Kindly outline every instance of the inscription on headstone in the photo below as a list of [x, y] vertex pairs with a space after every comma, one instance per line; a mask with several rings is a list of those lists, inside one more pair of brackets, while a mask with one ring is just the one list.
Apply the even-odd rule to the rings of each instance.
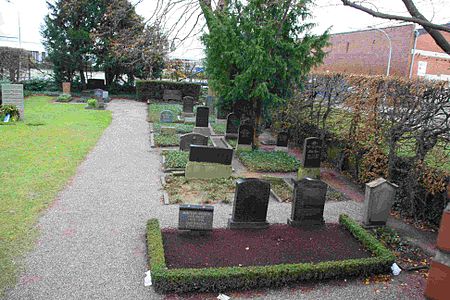
[[305, 168], [320, 168], [321, 157], [322, 143], [320, 139], [315, 137], [310, 137], [305, 139], [304, 144], [302, 156], [302, 166]]
[[2, 87], [2, 101], [3, 105], [13, 105], [17, 107], [19, 111], [20, 116], [19, 117], [20, 119], [24, 119], [24, 104], [23, 85], [21, 84], [2, 84], [1, 89]]
[[323, 214], [327, 190], [327, 184], [320, 180], [311, 179], [306, 177], [298, 181], [294, 181], [294, 195], [291, 210], [291, 217], [288, 221], [288, 224], [295, 227], [306, 225], [320, 225], [324, 224]]
[[221, 148], [210, 147], [206, 146], [192, 145], [190, 146], [189, 161], [215, 163], [227, 165], [231, 165], [232, 161], [233, 153], [233, 149]]
[[172, 100], [181, 101], [182, 99], [182, 94], [181, 90], [164, 90], [163, 95], [163, 100]]
[[63, 82], [62, 85], [63, 90], [63, 94], [70, 94], [71, 92], [71, 83], [69, 82]]
[[243, 124], [245, 125], [240, 125], [238, 133], [238, 144], [245, 145], [252, 145], [253, 141], [253, 130], [254, 132], [253, 126]]
[[226, 131], [226, 136], [227, 138], [232, 137], [236, 138], [238, 133], [240, 122], [239, 118], [238, 117], [235, 113], [231, 113], [227, 116]]
[[189, 151], [191, 145], [202, 145], [207, 146], [208, 144], [208, 137], [200, 134], [192, 133], [186, 133], [188, 134], [181, 135], [180, 138], [180, 150], [185, 151]]
[[392, 205], [395, 199], [396, 191], [398, 186], [388, 181], [383, 178], [380, 178], [366, 184], [365, 199], [363, 209], [363, 224], [367, 226], [384, 226], [386, 223], [389, 216]]
[[169, 110], [163, 110], [165, 111], [161, 111], [160, 116], [160, 122], [163, 123], [172, 123], [173, 121], [174, 115], [173, 117], [173, 112]]
[[180, 205], [179, 210], [179, 218], [178, 229], [181, 230], [209, 231], [211, 231], [213, 226], [213, 218], [214, 208], [213, 206], [197, 205]]
[[196, 122], [195, 126], [198, 127], [208, 127], [209, 125], [209, 108], [205, 106], [199, 106], [198, 108], [197, 106]]
[[289, 136], [287, 132], [280, 132], [277, 137], [277, 141], [276, 145], [279, 147], [288, 147], [288, 141]]
[[194, 102], [194, 98], [189, 96], [187, 96], [183, 98], [183, 111], [184, 113], [188, 113], [192, 114], [193, 112]]
[[247, 179], [238, 179], [236, 183], [236, 189], [232, 217], [228, 223], [230, 228], [234, 229], [247, 228], [265, 228], [269, 225], [266, 219], [270, 194], [270, 183], [256, 178], [249, 178]]

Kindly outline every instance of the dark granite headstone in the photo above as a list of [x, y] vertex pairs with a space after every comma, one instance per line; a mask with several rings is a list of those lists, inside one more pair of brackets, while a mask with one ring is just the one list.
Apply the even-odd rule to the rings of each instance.
[[210, 147], [206, 146], [192, 145], [190, 146], [189, 161], [215, 163], [227, 165], [231, 165], [233, 156], [233, 149], [221, 148]]
[[232, 218], [229, 220], [228, 225], [231, 229], [252, 228], [267, 228], [269, 224], [266, 219], [270, 194], [270, 183], [256, 178], [249, 178], [247, 179], [238, 179], [236, 183], [236, 188]]
[[288, 219], [288, 224], [295, 227], [299, 227], [305, 225], [323, 225], [324, 223], [323, 215], [326, 198], [327, 188], [327, 184], [320, 180], [312, 179], [307, 177], [298, 181], [294, 181], [294, 192], [290, 219]]
[[193, 113], [194, 102], [194, 98], [189, 96], [187, 96], [183, 98], [183, 112], [186, 113]]
[[179, 218], [178, 229], [181, 230], [209, 231], [211, 231], [213, 226], [213, 220], [214, 208], [213, 206], [197, 205], [180, 205], [179, 210]]
[[198, 127], [208, 127], [209, 125], [209, 108], [204, 106], [199, 106], [198, 108], [197, 106], [196, 122], [195, 126]]
[[161, 111], [160, 116], [160, 122], [163, 123], [172, 123], [173, 121], [173, 112], [169, 110], [163, 110], [165, 111]]
[[238, 136], [238, 144], [245, 145], [252, 145], [253, 141], [253, 136], [254, 132], [253, 126], [249, 125], [242, 125], [239, 127]]
[[181, 135], [180, 138], [180, 150], [185, 151], [189, 151], [191, 145], [202, 145], [207, 146], [208, 144], [208, 137], [200, 134], [194, 133], [186, 133], [188, 134]]
[[321, 157], [322, 143], [320, 139], [315, 137], [311, 137], [306, 139], [305, 138], [302, 156], [302, 166], [305, 168], [320, 168]]
[[287, 132], [280, 132], [277, 137], [277, 141], [276, 146], [281, 147], [287, 147], [289, 139], [288, 141], [289, 136]]
[[182, 94], [181, 90], [164, 90], [163, 95], [163, 100], [170, 100], [181, 101], [182, 99]]
[[106, 82], [102, 79], [88, 79], [87, 82], [87, 89], [91, 90], [98, 89], [104, 89], [106, 88], [105, 83]]
[[240, 121], [238, 117], [235, 113], [230, 113], [227, 117], [226, 130], [226, 134], [237, 135], [239, 129], [239, 125]]

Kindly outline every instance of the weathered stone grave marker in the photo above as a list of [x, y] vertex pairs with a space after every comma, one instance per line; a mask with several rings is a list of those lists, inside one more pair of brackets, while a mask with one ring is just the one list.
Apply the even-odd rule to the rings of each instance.
[[180, 150], [185, 151], [189, 151], [190, 149], [190, 145], [202, 145], [207, 146], [208, 144], [208, 137], [200, 134], [194, 133], [186, 133], [188, 134], [181, 135], [180, 138]]
[[173, 121], [174, 115], [173, 117], [173, 112], [169, 110], [162, 110], [160, 114], [160, 122], [163, 123], [172, 123]]
[[320, 180], [308, 178], [304, 178], [298, 181], [294, 181], [294, 185], [293, 200], [291, 210], [291, 216], [288, 220], [288, 224], [295, 227], [298, 227], [306, 225], [323, 225], [324, 223], [323, 215], [326, 198], [327, 188], [327, 184]]
[[2, 101], [3, 105], [13, 105], [17, 107], [20, 115], [19, 118], [23, 120], [24, 118], [24, 103], [23, 84], [3, 84], [1, 85], [2, 93]]
[[181, 230], [204, 231], [211, 231], [213, 227], [213, 222], [214, 206], [197, 205], [185, 204], [179, 206], [179, 216], [178, 229]]
[[288, 132], [283, 132], [285, 131], [278, 133], [277, 137], [276, 146], [275, 150], [288, 152], [288, 147], [289, 137]]
[[96, 89], [94, 92], [96, 100], [97, 100], [98, 107], [96, 108], [100, 109], [104, 109], [105, 108], [105, 104], [103, 96], [104, 91], [101, 89]]
[[252, 147], [254, 130], [253, 126], [244, 124], [239, 126], [238, 135], [238, 148], [246, 148], [248, 149]]
[[71, 83], [69, 82], [63, 82], [62, 84], [63, 94], [71, 94]]
[[230, 113], [227, 117], [226, 129], [225, 138], [228, 139], [235, 139], [238, 137], [239, 125], [240, 121], [238, 117], [235, 113]]
[[194, 111], [193, 113], [194, 103], [194, 98], [189, 96], [187, 96], [183, 98], [183, 108], [182, 115], [183, 117], [187, 117], [189, 118], [194, 117]]
[[209, 126], [209, 108], [205, 106], [199, 106], [198, 108], [197, 106], [196, 121], [195, 126], [193, 130], [194, 133], [198, 133], [209, 137], [211, 134], [211, 130]]
[[365, 195], [365, 199], [363, 209], [363, 224], [366, 226], [385, 226], [393, 203], [395, 199], [396, 191], [398, 186], [388, 181], [383, 178], [379, 178], [366, 184]]
[[301, 179], [305, 177], [320, 179], [320, 169], [321, 159], [322, 143], [320, 139], [316, 137], [310, 137], [305, 139], [303, 149], [302, 155], [301, 166], [299, 167], [297, 179]]
[[168, 100], [181, 101], [182, 99], [182, 94], [181, 90], [169, 90], [165, 89], [163, 93], [163, 100]]
[[189, 160], [186, 166], [185, 173], [185, 177], [188, 179], [203, 179], [226, 178], [230, 177], [232, 173], [232, 167], [233, 149], [194, 145], [190, 145]]
[[269, 224], [266, 219], [270, 194], [270, 183], [266, 181], [254, 178], [250, 178], [246, 179], [238, 179], [236, 183], [236, 189], [232, 217], [228, 222], [228, 227], [232, 229], [257, 228], [267, 228]]

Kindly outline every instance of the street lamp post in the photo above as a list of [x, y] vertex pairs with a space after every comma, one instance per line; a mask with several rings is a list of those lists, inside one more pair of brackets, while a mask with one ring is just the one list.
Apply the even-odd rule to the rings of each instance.
[[378, 28], [372, 27], [368, 27], [383, 33], [385, 35], [389, 43], [389, 50], [388, 63], [387, 67], [386, 76], [389, 76], [390, 74], [391, 57], [392, 55], [392, 46], [391, 39], [387, 33], [383, 30]]

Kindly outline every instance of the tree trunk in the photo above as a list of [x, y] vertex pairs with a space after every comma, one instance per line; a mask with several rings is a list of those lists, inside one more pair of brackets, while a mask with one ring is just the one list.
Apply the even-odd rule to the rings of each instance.
[[86, 88], [86, 79], [85, 74], [83, 69], [80, 69], [79, 71], [80, 75], [80, 79], [82, 86], [82, 90], [85, 90]]

